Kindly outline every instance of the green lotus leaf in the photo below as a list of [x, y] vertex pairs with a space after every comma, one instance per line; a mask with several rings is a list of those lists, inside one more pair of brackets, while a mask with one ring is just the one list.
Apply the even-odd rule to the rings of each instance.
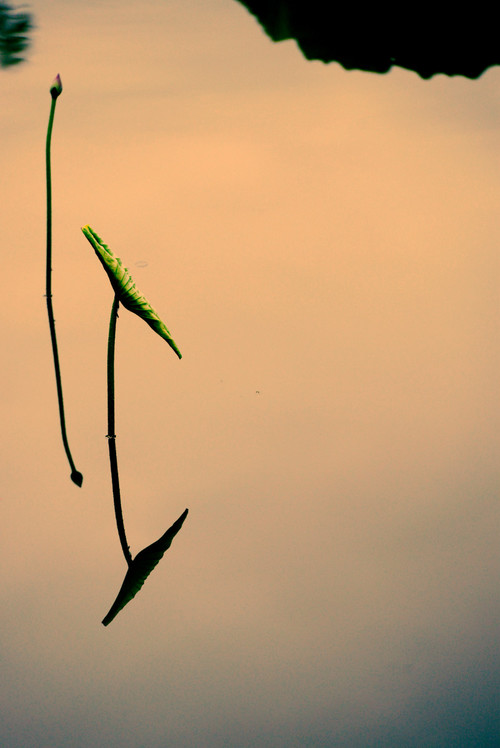
[[103, 241], [91, 227], [87, 225], [82, 227], [82, 231], [92, 246], [107, 273], [113, 288], [123, 306], [140, 317], [169, 344], [180, 359], [182, 356], [168, 329], [146, 299], [136, 287], [127, 269], [123, 266], [121, 261]]
[[143, 586], [144, 582], [151, 572], [159, 562], [171, 544], [173, 539], [180, 529], [188, 513], [188, 508], [183, 513], [165, 533], [162, 537], [138, 553], [131, 563], [126, 574], [124, 581], [116, 599], [108, 613], [102, 621], [103, 626], [107, 626]]
[[32, 43], [28, 35], [34, 29], [33, 19], [31, 13], [21, 12], [17, 12], [11, 7], [10, 3], [0, 2], [0, 67], [6, 67], [16, 65], [24, 61], [23, 51]]

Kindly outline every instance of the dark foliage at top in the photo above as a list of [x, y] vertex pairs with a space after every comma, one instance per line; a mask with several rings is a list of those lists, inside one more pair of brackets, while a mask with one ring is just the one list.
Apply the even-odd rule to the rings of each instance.
[[21, 53], [29, 46], [30, 42], [27, 34], [33, 27], [31, 14], [24, 12], [15, 11], [6, 3], [0, 1], [0, 67], [7, 67], [18, 64], [24, 60], [24, 58]]
[[364, 0], [353, 3], [339, 3], [322, 0], [239, 0], [259, 21], [273, 41], [295, 39], [305, 57], [326, 62], [336, 61], [346, 69], [356, 69], [385, 74], [394, 65], [417, 72], [424, 79], [439, 73], [477, 78], [490, 66], [500, 64], [500, 48], [497, 28], [491, 3], [487, 8], [484, 2], [465, 8], [438, 0], [433, 3], [375, 3]]

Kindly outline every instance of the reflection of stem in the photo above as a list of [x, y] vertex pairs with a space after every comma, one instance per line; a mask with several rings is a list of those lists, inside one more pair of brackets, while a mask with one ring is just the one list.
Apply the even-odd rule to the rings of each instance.
[[55, 372], [61, 431], [63, 444], [71, 469], [71, 478], [76, 485], [81, 486], [83, 481], [83, 476], [76, 468], [70, 450], [66, 432], [61, 375], [60, 370], [54, 318], [52, 300], [51, 274], [52, 270], [52, 206], [51, 183], [51, 163], [50, 152], [51, 138], [56, 102], [56, 98], [52, 97], [46, 143], [46, 192], [47, 196], [46, 243], [47, 250], [46, 255], [46, 299], [53, 355]]
[[115, 295], [111, 313], [108, 340], [107, 365], [107, 398], [108, 420], [108, 432], [107, 436], [108, 442], [113, 495], [115, 514], [118, 533], [123, 553], [126, 561], [129, 566], [133, 563], [126, 537], [121, 504], [117, 458], [116, 448], [115, 421], [114, 365], [116, 326], [119, 304], [119, 296]]

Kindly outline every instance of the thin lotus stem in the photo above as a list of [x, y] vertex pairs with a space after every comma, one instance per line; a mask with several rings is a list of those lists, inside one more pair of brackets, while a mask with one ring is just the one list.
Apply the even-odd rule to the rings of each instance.
[[76, 485], [81, 486], [83, 481], [83, 475], [77, 470], [70, 451], [66, 430], [62, 386], [52, 300], [52, 285], [51, 281], [52, 267], [52, 201], [51, 178], [51, 155], [50, 151], [52, 130], [57, 97], [62, 89], [59, 77], [55, 79], [59, 82], [60, 90], [55, 84], [51, 89], [52, 96], [46, 142], [46, 178], [47, 212], [46, 225], [47, 229], [46, 240], [46, 300], [53, 355], [55, 372], [61, 432], [63, 444], [71, 470], [71, 479]]
[[107, 394], [108, 428], [107, 434], [115, 515], [118, 533], [124, 557], [129, 567], [132, 563], [132, 558], [127, 541], [124, 524], [121, 502], [118, 470], [116, 446], [115, 421], [114, 360], [116, 331], [119, 303], [119, 297], [116, 293], [112, 306], [109, 329], [107, 359]]

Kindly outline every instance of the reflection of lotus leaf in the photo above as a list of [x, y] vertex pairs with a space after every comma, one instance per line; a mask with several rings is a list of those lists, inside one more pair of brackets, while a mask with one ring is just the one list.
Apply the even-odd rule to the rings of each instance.
[[161, 559], [166, 551], [170, 546], [173, 539], [180, 529], [188, 513], [187, 508], [175, 523], [170, 527], [162, 537], [138, 553], [130, 565], [121, 588], [116, 599], [108, 613], [102, 621], [103, 625], [107, 626], [130, 600], [132, 600], [143, 585], [145, 580]]
[[391, 3], [377, 3], [364, 1], [353, 3], [331, 3], [313, 0], [239, 0], [258, 19], [268, 35], [275, 41], [295, 39], [305, 58], [328, 62], [336, 61], [348, 70], [356, 69], [385, 74], [394, 65], [414, 71], [424, 79], [439, 73], [477, 78], [490, 66], [500, 64], [497, 24], [494, 19], [494, 5], [477, 8], [471, 5], [465, 13], [452, 3], [401, 3], [399, 8]]
[[121, 260], [115, 256], [111, 249], [107, 246], [91, 227], [87, 225], [81, 228], [84, 234], [94, 249], [107, 273], [113, 288], [123, 306], [140, 317], [168, 343], [180, 359], [181, 354], [168, 329], [144, 297], [136, 287], [127, 269], [123, 267]]

